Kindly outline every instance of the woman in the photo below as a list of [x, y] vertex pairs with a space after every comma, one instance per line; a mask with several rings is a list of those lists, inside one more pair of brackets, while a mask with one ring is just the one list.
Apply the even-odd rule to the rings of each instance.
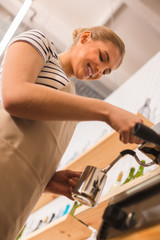
[[72, 136], [77, 121], [88, 121], [97, 120], [106, 122], [114, 129], [119, 132], [120, 140], [126, 143], [139, 143], [140, 141], [131, 134], [131, 130], [135, 124], [142, 119], [126, 111], [101, 100], [84, 97], [75, 95], [75, 91], [73, 83], [70, 78], [74, 76], [78, 79], [91, 81], [99, 78], [104, 74], [109, 74], [120, 66], [125, 52], [123, 41], [116, 34], [106, 27], [102, 26], [98, 26], [92, 28], [75, 30], [73, 36], [73, 46], [67, 51], [57, 56], [53, 43], [41, 32], [36, 30], [32, 30], [24, 33], [13, 39], [8, 48], [1, 69], [1, 96], [0, 123], [0, 170], [1, 182], [0, 189], [1, 193], [0, 208], [1, 219], [3, 219], [0, 232], [1, 239], [10, 240], [15, 238], [22, 227], [35, 204], [43, 191], [48, 191], [59, 194], [62, 194], [72, 199], [71, 194], [72, 189], [80, 176], [80, 172], [74, 172], [69, 170], [56, 172], [58, 164]]

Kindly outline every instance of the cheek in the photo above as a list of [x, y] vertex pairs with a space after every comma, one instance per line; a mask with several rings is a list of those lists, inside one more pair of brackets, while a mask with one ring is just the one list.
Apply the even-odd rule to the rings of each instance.
[[99, 58], [99, 54], [97, 54], [97, 50], [96, 52], [92, 52], [88, 53], [87, 59], [88, 57], [88, 62], [90, 62], [94, 64], [99, 64], [100, 59]]
[[74, 64], [73, 71], [75, 77], [79, 79], [84, 79], [84, 78], [85, 72], [84, 74], [85, 70], [83, 69], [85, 69], [83, 65], [84, 64], [81, 64], [77, 62], [78, 63]]
[[85, 59], [83, 55], [78, 55], [73, 62], [73, 63], [72, 65], [74, 74], [76, 75], [79, 74], [77, 75], [81, 74], [80, 75], [84, 74], [84, 72], [88, 62], [87, 63], [86, 57]]
[[103, 75], [98, 75], [98, 76], [93, 79], [95, 80], [99, 80], [102, 76]]
[[72, 65], [74, 69], [75, 67], [75, 69], [80, 67], [84, 64], [85, 58], [84, 60], [84, 55], [81, 53], [79, 53], [74, 57]]

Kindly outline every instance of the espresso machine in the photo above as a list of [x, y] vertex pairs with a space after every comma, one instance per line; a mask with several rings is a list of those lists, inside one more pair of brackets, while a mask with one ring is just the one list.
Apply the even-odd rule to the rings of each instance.
[[[104, 212], [99, 230], [98, 229], [97, 240], [102, 240], [111, 239], [117, 236], [123, 236], [160, 223], [160, 167], [157, 168], [156, 174], [150, 176], [146, 179], [137, 185], [132, 184], [131, 188], [114, 196], [110, 199], [109, 203]], [[132, 130], [132, 134], [140, 138], [145, 141], [137, 148], [142, 152], [149, 157], [150, 161], [149, 165], [155, 164], [160, 165], [160, 122], [151, 128], [148, 127], [138, 122]], [[140, 161], [139, 164], [144, 165], [140, 163]]]

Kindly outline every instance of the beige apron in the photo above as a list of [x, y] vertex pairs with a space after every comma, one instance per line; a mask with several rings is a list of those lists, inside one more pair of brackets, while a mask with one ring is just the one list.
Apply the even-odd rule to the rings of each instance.
[[[35, 121], [20, 119], [10, 116], [0, 105], [0, 240], [15, 240], [19, 232], [25, 223], [30, 213], [43, 191], [46, 185], [53, 175], [63, 154], [66, 149], [74, 131], [76, 124], [75, 122], [66, 121]], [[74, 88], [72, 82], [62, 90], [64, 91], [74, 93]]]

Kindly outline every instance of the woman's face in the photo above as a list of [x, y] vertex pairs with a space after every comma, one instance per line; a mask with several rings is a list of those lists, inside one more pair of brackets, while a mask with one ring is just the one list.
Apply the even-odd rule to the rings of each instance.
[[116, 46], [110, 41], [103, 42], [103, 41], [96, 40], [96, 41], [92, 40], [90, 32], [86, 32], [81, 35], [81, 37], [76, 45], [73, 49], [72, 53], [71, 62], [73, 73], [76, 78], [83, 80], [95, 80], [99, 79], [102, 75], [109, 74], [119, 66], [121, 59], [121, 55], [119, 50], [117, 46]]

